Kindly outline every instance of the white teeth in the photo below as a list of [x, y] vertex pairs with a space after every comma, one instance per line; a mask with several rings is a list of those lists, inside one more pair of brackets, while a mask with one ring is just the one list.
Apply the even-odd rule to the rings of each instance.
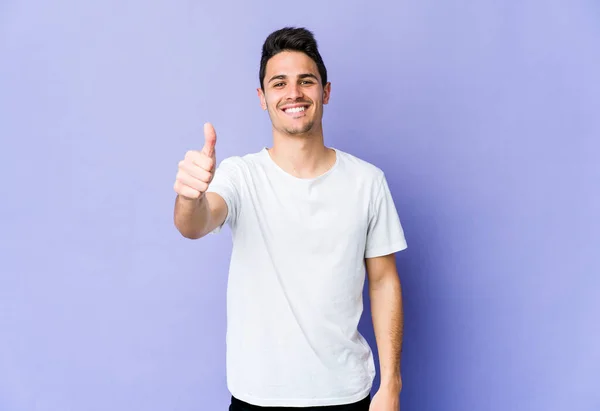
[[297, 107], [293, 108], [290, 108], [285, 110], [286, 113], [296, 113], [301, 112], [305, 110], [305, 107]]

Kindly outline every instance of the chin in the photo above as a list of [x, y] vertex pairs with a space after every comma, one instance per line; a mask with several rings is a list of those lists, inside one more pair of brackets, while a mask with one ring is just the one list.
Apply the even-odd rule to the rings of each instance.
[[313, 128], [314, 123], [313, 125], [312, 121], [311, 123], [305, 125], [294, 127], [284, 127], [284, 130], [287, 134], [292, 135], [297, 135], [308, 134]]

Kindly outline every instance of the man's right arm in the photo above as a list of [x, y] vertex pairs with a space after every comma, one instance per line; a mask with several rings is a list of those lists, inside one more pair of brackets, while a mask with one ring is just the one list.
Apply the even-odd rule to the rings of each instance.
[[174, 222], [176, 227], [183, 236], [192, 239], [198, 239], [205, 236], [224, 223], [228, 211], [226, 203], [220, 195], [212, 192], [207, 192], [199, 199], [188, 198], [180, 195], [176, 197], [174, 216]]
[[185, 238], [197, 239], [203, 237], [224, 223], [228, 211], [226, 201], [219, 195], [212, 192], [206, 192], [213, 178], [216, 167], [215, 147], [216, 143], [216, 134], [212, 125], [208, 123], [204, 125], [205, 143], [201, 151], [188, 151], [184, 159], [180, 162], [174, 186], [177, 195], [174, 208], [174, 222], [176, 227]]

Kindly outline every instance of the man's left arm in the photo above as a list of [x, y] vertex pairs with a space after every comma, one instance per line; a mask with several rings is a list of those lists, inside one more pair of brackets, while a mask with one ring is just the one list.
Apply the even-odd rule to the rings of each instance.
[[399, 395], [402, 388], [402, 381], [400, 368], [404, 323], [401, 285], [396, 266], [395, 254], [391, 254], [380, 257], [367, 258], [366, 263], [372, 319], [380, 363], [380, 378], [381, 384], [379, 390], [373, 399], [371, 410], [397, 411], [399, 407]]

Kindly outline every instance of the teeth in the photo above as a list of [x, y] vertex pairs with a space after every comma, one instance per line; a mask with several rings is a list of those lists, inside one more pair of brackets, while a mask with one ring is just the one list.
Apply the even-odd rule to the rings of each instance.
[[285, 110], [286, 113], [296, 113], [301, 112], [305, 110], [305, 107], [298, 107], [294, 108], [290, 108]]

